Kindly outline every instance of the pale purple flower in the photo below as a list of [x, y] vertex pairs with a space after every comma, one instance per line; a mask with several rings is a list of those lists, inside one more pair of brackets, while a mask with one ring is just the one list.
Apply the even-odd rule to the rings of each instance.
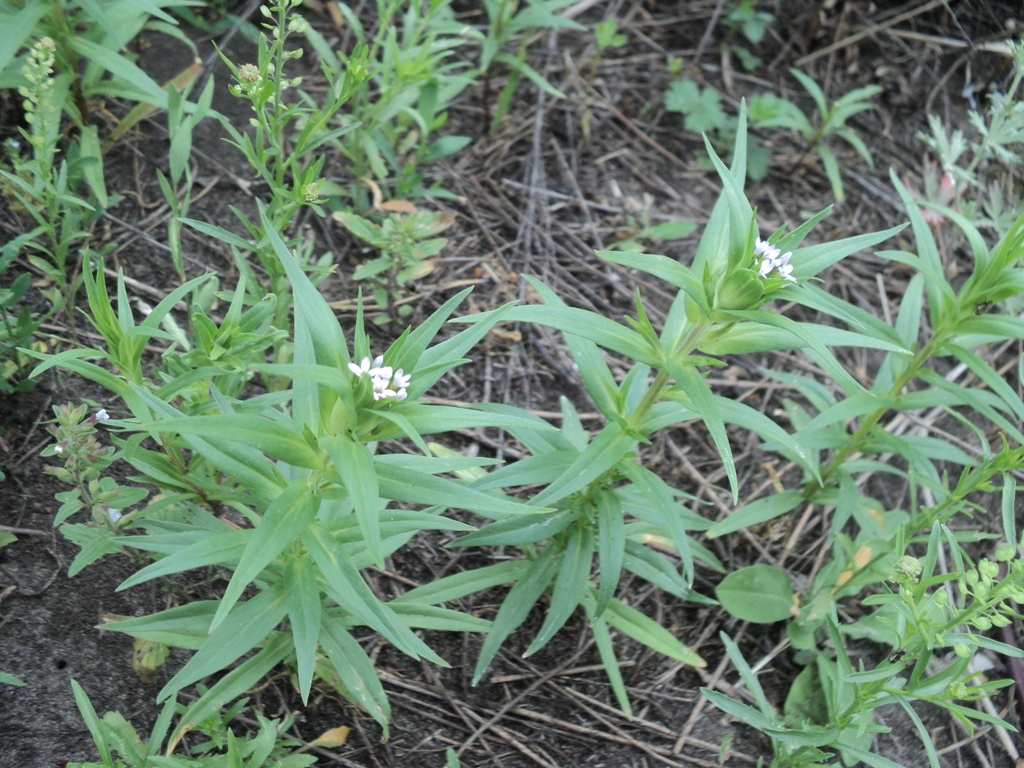
[[122, 518], [122, 514], [118, 509], [114, 508], [108, 508], [107, 513], [110, 518], [112, 522], [116, 523]]
[[93, 417], [93, 421], [104, 421], [109, 420], [110, 417], [106, 410], [101, 408], [101, 409], [97, 411]]

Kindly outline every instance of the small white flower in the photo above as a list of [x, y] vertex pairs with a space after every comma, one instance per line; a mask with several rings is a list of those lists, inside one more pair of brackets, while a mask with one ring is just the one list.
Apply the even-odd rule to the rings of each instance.
[[64, 445], [59, 443], [54, 447], [54, 452], [58, 454], [63, 452], [64, 450]]
[[94, 416], [94, 421], [104, 421], [109, 420], [110, 416], [105, 409], [99, 409]]
[[122, 517], [122, 515], [118, 509], [112, 508], [108, 508], [107, 512], [112, 522], [117, 523]]
[[378, 366], [370, 370], [370, 375], [374, 380], [381, 379], [386, 382], [390, 380], [392, 376], [393, 370], [390, 366], [379, 366]]
[[362, 377], [365, 374], [375, 375], [375, 371], [379, 370], [378, 367], [383, 363], [383, 356], [379, 356], [371, 362], [371, 358], [367, 356], [362, 359], [359, 366], [352, 362], [348, 363], [348, 367], [352, 373], [358, 377]]
[[792, 252], [787, 252], [776, 262], [776, 266], [781, 277], [790, 282], [795, 283], [797, 282], [796, 278], [792, 276], [793, 267], [789, 262], [792, 255]]
[[347, 364], [349, 368], [359, 379], [368, 374], [371, 380], [372, 393], [375, 401], [391, 398], [401, 401], [407, 397], [406, 388], [411, 380], [411, 375], [407, 374], [401, 369], [395, 370], [390, 366], [383, 366], [383, 356], [379, 356], [372, 360], [368, 357], [364, 357], [358, 366], [354, 363]]
[[772, 272], [776, 265], [774, 261], [766, 257], [762, 261], [759, 268], [759, 275], [763, 278], [765, 278]]
[[778, 260], [780, 255], [780, 250], [768, 242], [763, 240], [758, 237], [755, 242], [755, 253], [764, 256], [768, 260], [774, 262]]

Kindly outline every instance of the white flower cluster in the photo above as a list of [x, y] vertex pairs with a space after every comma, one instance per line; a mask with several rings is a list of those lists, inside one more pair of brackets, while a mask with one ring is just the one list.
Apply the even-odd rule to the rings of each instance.
[[407, 389], [411, 380], [411, 375], [405, 374], [401, 368], [394, 372], [391, 366], [383, 366], [383, 356], [379, 356], [372, 360], [368, 357], [364, 357], [359, 365], [351, 362], [347, 365], [354, 375], [361, 379], [364, 375], [369, 375], [371, 379], [374, 400], [378, 401], [382, 399], [392, 397], [399, 401], [405, 400], [407, 393]]
[[754, 251], [755, 259], [761, 259], [758, 269], [759, 273], [762, 278], [768, 277], [773, 271], [777, 270], [779, 276], [790, 282], [798, 282], [792, 275], [793, 266], [789, 263], [792, 253], [788, 252], [782, 255], [780, 249], [757, 237]]

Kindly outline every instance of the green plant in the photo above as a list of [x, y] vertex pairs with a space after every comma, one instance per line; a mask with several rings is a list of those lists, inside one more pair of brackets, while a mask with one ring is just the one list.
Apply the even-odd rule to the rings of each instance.
[[[984, 419], [1019, 444], [1024, 405], [1009, 384], [972, 347], [1021, 336], [1023, 321], [978, 311], [1024, 290], [1024, 217], [991, 249], [968, 220], [944, 208], [971, 246], [975, 272], [957, 292], [944, 279], [933, 233], [907, 191], [893, 178], [906, 207], [918, 251], [880, 254], [916, 271], [892, 326], [813, 284], [829, 265], [895, 235], [901, 228], [804, 245], [827, 208], [793, 229], [762, 237], [744, 190], [748, 163], [745, 109], [740, 107], [730, 167], [704, 142], [723, 187], [689, 266], [656, 254], [601, 252], [602, 259], [658, 277], [676, 293], [662, 327], [654, 328], [638, 291], [635, 314], [625, 323], [569, 306], [535, 278], [529, 282], [544, 302], [457, 319], [468, 328], [431, 345], [466, 294], [458, 294], [375, 358], [359, 312], [349, 339], [281, 233], [299, 201], [282, 191], [306, 171], [298, 164], [278, 178], [271, 166], [289, 153], [238, 140], [274, 192], [249, 231], [280, 275], [277, 300], [295, 312], [290, 347], [276, 345], [269, 364], [257, 330], [276, 309], [246, 302], [247, 283], [236, 287], [226, 324], [201, 321], [200, 277], [173, 292], [136, 325], [121, 281], [115, 313], [98, 269], [84, 271], [92, 318], [105, 348], [36, 356], [99, 382], [121, 398], [129, 417], [118, 421], [120, 453], [144, 480], [162, 490], [109, 543], [153, 553], [154, 560], [121, 586], [212, 565], [232, 573], [221, 597], [107, 624], [146, 642], [196, 651], [158, 695], [163, 700], [209, 675], [225, 673], [182, 714], [169, 744], [286, 661], [305, 701], [316, 679], [332, 685], [387, 727], [388, 701], [373, 664], [351, 630], [367, 626], [405, 654], [444, 663], [413, 631], [417, 628], [487, 632], [473, 677], [479, 679], [534, 606], [545, 605], [545, 619], [525, 650], [535, 654], [581, 609], [621, 708], [631, 706], [612, 643], [611, 628], [687, 665], [704, 661], [660, 624], [616, 595], [626, 572], [684, 600], [711, 602], [692, 590], [695, 568], [725, 569], [697, 535], [722, 536], [785, 515], [803, 504], [833, 510], [827, 542], [833, 554], [803, 597], [794, 592], [785, 573], [740, 571], [721, 583], [718, 598], [739, 615], [741, 596], [757, 589], [774, 599], [750, 620], [771, 620], [796, 611], [788, 637], [817, 670], [799, 680], [797, 693], [831, 687], [855, 693], [834, 696], [826, 724], [784, 724], [770, 709], [710, 697], [782, 743], [779, 766], [868, 748], [844, 741], [855, 725], [858, 739], [879, 729], [861, 709], [899, 701], [895, 668], [913, 662], [910, 692], [956, 711], [954, 699], [978, 695], [953, 662], [937, 681], [926, 676], [927, 659], [941, 646], [969, 656], [1019, 593], [1020, 567], [1008, 564], [1006, 580], [993, 575], [991, 562], [970, 560], [962, 545], [984, 539], [945, 524], [1000, 480], [1011, 512], [1019, 452], [986, 453], [987, 439], [971, 419]], [[484, 403], [459, 408], [427, 404], [420, 397], [500, 321], [535, 322], [561, 331], [600, 419], [592, 435], [565, 398], [559, 428], [522, 410]], [[741, 490], [728, 429], [745, 429], [794, 466], [781, 493], [746, 502], [722, 521], [705, 520], [689, 507], [690, 498], [646, 467], [644, 447], [663, 428], [700, 421], [720, 456], [736, 504]], [[451, 546], [503, 547], [506, 560], [422, 585], [387, 603], [372, 592], [361, 574], [428, 528], [463, 533]], [[805, 402], [787, 402], [793, 432], [746, 404], [714, 393], [706, 375], [723, 357], [802, 348], [819, 370], [818, 376], [777, 373]], [[898, 563], [900, 593], [871, 598], [896, 615], [893, 652], [908, 653], [880, 670], [847, 669], [844, 636], [868, 633], [872, 622], [839, 626], [838, 602], [869, 587], [877, 593]], [[886, 413], [949, 407], [980, 440], [976, 455], [928, 436], [895, 436], [882, 426]], [[491, 470], [494, 459], [461, 457], [423, 437], [469, 426], [500, 428], [519, 441], [525, 458]], [[269, 64], [285, 54], [264, 42], [260, 65], [235, 70], [238, 94], [261, 99], [265, 112], [280, 102]], [[908, 510], [885, 509], [859, 491], [858, 478], [879, 470], [907, 479], [912, 492]], [[512, 586], [492, 622], [443, 606], [463, 596], [505, 583]], [[884, 359], [868, 385], [841, 366], [830, 347], [879, 350]], [[141, 368], [141, 349], [152, 338], [184, 343], [188, 344], [151, 380]], [[941, 356], [961, 361], [984, 386], [956, 387], [933, 369]], [[772, 309], [776, 299], [824, 313], [842, 327], [794, 320]], [[172, 306], [192, 292], [194, 342], [169, 319]], [[243, 384], [251, 374], [273, 377], [281, 386], [253, 395]], [[958, 599], [939, 606], [931, 588], [962, 580]], [[627, 373], [616, 379], [601, 349], [625, 359]], [[444, 515], [450, 507], [486, 520], [480, 528]], [[928, 630], [925, 601], [950, 611]], [[291, 22], [279, 7], [275, 39], [283, 41]], [[397, 439], [407, 439], [420, 453], [386, 452]], [[950, 574], [938, 573], [940, 545], [954, 561]], [[921, 554], [921, 581], [911, 583], [912, 553]], [[753, 678], [750, 667], [725, 643], [742, 676]], [[943, 472], [962, 467], [952, 488]]]
[[[234, 79], [229, 92], [251, 103], [253, 134], [241, 132], [222, 116], [218, 117], [230, 137], [225, 140], [241, 152], [267, 189], [266, 217], [254, 219], [232, 206], [249, 239], [215, 225], [185, 217], [176, 220], [192, 229], [225, 242], [231, 248], [237, 268], [244, 278], [245, 302], [253, 306], [266, 305], [264, 298], [273, 295], [275, 303], [271, 322], [275, 328], [286, 329], [290, 326], [291, 288], [284, 269], [269, 244], [267, 224], [276, 232], [287, 233], [299, 209], [309, 205], [318, 216], [323, 216], [321, 189], [325, 181], [320, 175], [326, 158], [318, 150], [352, 130], [355, 126], [330, 127], [331, 120], [368, 76], [363, 57], [351, 57], [342, 71], [323, 66], [331, 96], [322, 107], [305, 98], [287, 99], [284, 94], [301, 86], [302, 78], [285, 76], [287, 63], [301, 56], [303, 50], [287, 48], [290, 36], [309, 32], [309, 25], [293, 11], [299, 0], [286, 1], [259, 8], [266, 19], [259, 39], [257, 62], [237, 66], [221, 54]], [[318, 283], [330, 273], [331, 253], [314, 258], [311, 240], [296, 240], [299, 261]], [[184, 174], [193, 119], [182, 117], [174, 138], [180, 142], [173, 160]], [[273, 357], [282, 362], [288, 354], [286, 343], [278, 337]], [[262, 275], [249, 264], [247, 255], [254, 252], [262, 269]], [[173, 194], [172, 184], [167, 183], [163, 192]], [[169, 118], [174, 121], [181, 117], [177, 112]]]
[[[484, 115], [490, 126], [490, 133], [494, 133], [507, 112], [520, 80], [524, 76], [546, 93], [557, 98], [564, 98], [563, 94], [548, 82], [544, 76], [526, 63], [526, 55], [535, 31], [561, 29], [585, 31], [585, 27], [572, 20], [555, 13], [572, 4], [573, 0], [528, 0], [524, 6], [517, 0], [483, 0], [488, 22], [486, 33], [473, 35], [482, 45], [478, 72], [484, 83]], [[511, 75], [492, 107], [492, 80], [496, 62], [510, 67]], [[517, 53], [513, 55], [505, 50], [517, 35], [521, 35]]]
[[169, 89], [167, 116], [170, 143], [169, 156], [169, 178], [160, 169], [156, 170], [158, 181], [162, 192], [171, 212], [167, 225], [167, 240], [171, 253], [172, 262], [182, 281], [186, 279], [181, 242], [181, 221], [187, 217], [190, 204], [193, 179], [189, 161], [191, 153], [193, 128], [209, 113], [215, 81], [210, 77], [198, 100], [190, 115], [185, 112], [187, 91], [180, 95], [176, 88]]
[[[309, 30], [309, 39], [328, 67], [338, 72], [356, 65], [367, 73], [352, 93], [349, 112], [336, 114], [331, 123], [341, 127], [335, 145], [351, 164], [351, 174], [356, 180], [347, 192], [357, 210], [364, 213], [370, 206], [363, 180], [370, 177], [385, 187], [389, 198], [451, 197], [438, 182], [428, 186], [422, 166], [458, 152], [471, 141], [467, 136], [435, 136], [447, 123], [449, 103], [473, 81], [467, 64], [450, 59], [456, 48], [466, 43], [467, 27], [455, 21], [449, 0], [414, 2], [407, 0], [376, 0], [376, 26], [372, 37], [348, 5], [339, 6], [358, 43], [350, 56], [332, 50], [320, 36]], [[331, 196], [341, 195], [341, 188], [328, 187]]]
[[[58, 441], [44, 449], [43, 456], [63, 458], [63, 467], [47, 467], [46, 472], [76, 486], [71, 490], [55, 495], [61, 503], [53, 524], [60, 527], [61, 533], [79, 546], [80, 550], [68, 569], [68, 575], [73, 576], [85, 567], [106, 554], [123, 551], [116, 540], [121, 530], [132, 522], [134, 516], [127, 513], [127, 508], [144, 499], [149, 494], [144, 488], [122, 486], [110, 476], [103, 476], [103, 472], [117, 457], [115, 449], [101, 445], [96, 438], [96, 425], [110, 420], [106, 410], [102, 408], [88, 417], [86, 405], [75, 407], [67, 404], [54, 408], [55, 422], [48, 426], [48, 431]], [[89, 523], [67, 523], [68, 518], [83, 509], [89, 517]]]
[[[1003, 577], [996, 562], [971, 559], [964, 545], [979, 540], [977, 533], [946, 525], [954, 516], [984, 513], [975, 496], [1002, 489], [1004, 540], [1016, 542], [1013, 512], [1016, 486], [1011, 474], [1024, 467], [1024, 454], [1019, 447], [992, 452], [987, 437], [958, 412], [951, 410], [977, 438], [972, 453], [928, 436], [894, 437], [880, 425], [886, 413], [937, 407], [981, 415], [1017, 444], [1024, 441], [1018, 425], [1024, 414], [1024, 402], [972, 347], [981, 342], [1017, 337], [1022, 321], [978, 312], [1024, 290], [1024, 272], [1018, 264], [1024, 249], [1024, 217], [1019, 217], [992, 250], [967, 218], [937, 204], [931, 207], [956, 224], [973, 250], [973, 272], [958, 292], [947, 282], [932, 229], [906, 189], [893, 177], [913, 227], [917, 253], [890, 251], [879, 254], [919, 270], [910, 282], [893, 327], [810, 286], [802, 288], [829, 314], [857, 322], [868, 336], [903, 347], [889, 350], [869, 389], [848, 380], [842, 400], [825, 393], [814, 379], [790, 374], [773, 374], [796, 388], [818, 414], [792, 402], [788, 407], [800, 443], [829, 453], [816, 478], [805, 476], [802, 486], [753, 501], [710, 529], [709, 536], [727, 535], [749, 525], [762, 524], [805, 504], [834, 509], [827, 539], [834, 555], [801, 596], [794, 592], [785, 573], [762, 566], [733, 573], [720, 587], [719, 598], [729, 611], [750, 621], [769, 622], [784, 618], [786, 604], [794, 615], [787, 637], [807, 667], [795, 684], [783, 714], [767, 701], [735, 646], [729, 653], [754, 699], [755, 708], [708, 691], [714, 704], [768, 734], [773, 739], [776, 766], [819, 764], [838, 752], [874, 765], [889, 765], [869, 753], [871, 735], [879, 730], [870, 713], [877, 707], [896, 704], [908, 712], [922, 736], [932, 766], [939, 765], [929, 736], [908, 703], [917, 700], [945, 707], [970, 728], [970, 719], [997, 722], [991, 716], [955, 703], [986, 695], [1006, 681], [974, 686], [965, 667], [979, 646], [1016, 656], [1022, 653], [981, 634], [1018, 613], [1009, 602], [1024, 598], [1022, 568], [1007, 545], [995, 550], [995, 561], [1008, 563]], [[890, 510], [858, 491], [858, 475], [878, 471], [896, 475], [910, 483], [910, 508]], [[871, 638], [888, 646], [889, 660], [872, 669], [852, 667], [844, 649], [846, 636]], [[962, 361], [984, 387], [972, 388], [953, 385], [935, 372], [934, 361], [945, 356]], [[877, 592], [862, 604], [883, 606], [852, 624], [839, 624], [837, 605], [868, 590]], [[820, 703], [814, 716], [795, 702], [812, 698]], [[952, 485], [942, 467], [963, 467]], [[900, 465], [878, 460], [887, 451], [899, 458]], [[887, 590], [886, 580], [899, 582], [899, 595]], [[937, 564], [951, 560], [948, 572], [939, 572]], [[926, 296], [928, 324], [921, 317]], [[920, 562], [912, 555], [925, 546]]]
[[[50, 120], [56, 127], [62, 111], [79, 131], [76, 155], [86, 161], [82, 175], [100, 209], [110, 205], [104, 183], [102, 151], [97, 127], [91, 120], [91, 100], [104, 97], [119, 98], [163, 108], [168, 107], [168, 94], [133, 62], [133, 56], [123, 52], [127, 45], [143, 31], [152, 31], [175, 38], [195, 51], [194, 45], [177, 27], [177, 21], [162, 8], [191, 5], [190, 0], [156, 0], [143, 3], [130, 0], [24, 0], [0, 5], [0, 24], [6, 31], [0, 43], [0, 88], [34, 88], [37, 84], [34, 77], [40, 41], [47, 40], [50, 54], [49, 64], [55, 71], [49, 95], [55, 114]], [[23, 48], [26, 54], [16, 59]]]
[[[684, 114], [684, 128], [688, 131], [706, 134], [711, 140], [713, 146], [727, 157], [735, 143], [739, 122], [737, 117], [727, 114], [722, 108], [720, 94], [710, 86], [700, 87], [693, 79], [683, 78], [672, 82], [662, 98], [666, 111]], [[771, 159], [770, 151], [752, 135], [748, 135], [746, 148], [748, 177], [755, 180], [763, 179], [767, 174]], [[705, 162], [710, 168], [711, 162], [705, 154]], [[756, 110], [752, 103], [751, 112]]]
[[384, 323], [408, 316], [413, 308], [408, 304], [397, 304], [403, 297], [405, 287], [408, 283], [423, 278], [433, 270], [433, 264], [429, 259], [438, 254], [447, 242], [445, 238], [435, 237], [455, 222], [454, 214], [447, 212], [418, 211], [410, 214], [388, 214], [380, 224], [354, 213], [338, 212], [332, 216], [344, 225], [355, 237], [381, 251], [381, 255], [361, 265], [353, 274], [353, 280], [369, 280], [373, 285], [373, 295], [377, 305], [383, 312], [373, 322]]
[[31, 156], [14, 153], [12, 170], [0, 169], [5, 195], [17, 202], [21, 212], [33, 220], [36, 227], [5, 246], [3, 258], [8, 261], [24, 250], [29, 250], [28, 261], [48, 276], [57, 290], [48, 293], [54, 313], [66, 308], [69, 321], [74, 322], [74, 298], [81, 283], [81, 275], [74, 269], [72, 258], [82, 242], [88, 239], [91, 226], [98, 214], [95, 206], [77, 196], [76, 191], [96, 164], [79, 142], [72, 143], [67, 158], [57, 161], [61, 111], [53, 70], [56, 44], [50, 38], [44, 38], [32, 48], [25, 65], [24, 77], [27, 84], [19, 89], [29, 128], [20, 131]]
[[755, 0], [740, 0], [724, 17], [723, 23], [727, 31], [726, 38], [721, 47], [723, 51], [736, 54], [745, 70], [749, 72], [758, 68], [762, 63], [761, 59], [746, 48], [733, 42], [738, 30], [751, 45], [757, 45], [763, 39], [768, 27], [776, 20], [772, 14], [757, 10]]
[[167, 700], [146, 742], [142, 741], [135, 729], [119, 712], [108, 712], [99, 718], [86, 692], [75, 680], [71, 683], [77, 705], [98, 752], [101, 762], [69, 763], [70, 768], [232, 768], [236, 766], [250, 768], [305, 768], [317, 762], [314, 756], [290, 753], [299, 744], [281, 735], [290, 725], [265, 718], [257, 711], [259, 729], [257, 733], [238, 736], [227, 725], [246, 704], [247, 700], [241, 700], [225, 713], [215, 712], [194, 728], [192, 732], [208, 737], [207, 741], [183, 750], [182, 754], [174, 755], [177, 744], [169, 744], [163, 756], [160, 751], [169, 732], [174, 716], [187, 710], [173, 698]]
[[618, 30], [618, 21], [613, 17], [604, 20], [596, 24], [594, 28], [594, 34], [597, 47], [597, 54], [598, 60], [609, 48], [618, 48], [624, 46], [628, 42], [628, 38]]
[[[760, 94], [751, 99], [748, 113], [750, 124], [759, 129], [787, 128], [798, 132], [807, 144], [807, 152], [815, 151], [819, 156], [837, 202], [844, 199], [840, 166], [834, 154], [823, 142], [832, 135], [841, 138], [853, 147], [869, 166], [873, 166], [871, 155], [863, 141], [846, 126], [846, 121], [856, 113], [875, 108], [867, 101], [881, 90], [873, 85], [852, 90], [829, 106], [821, 89], [808, 75], [791, 68], [791, 73], [811, 95], [818, 109], [818, 120], [813, 123], [796, 104], [773, 94]], [[701, 88], [694, 80], [684, 78], [672, 82], [663, 99], [666, 110], [683, 114], [685, 130], [707, 134], [719, 150], [734, 145], [738, 123], [735, 117], [728, 114], [721, 108], [721, 95], [711, 86]], [[770, 151], [752, 136], [747, 137], [748, 175], [756, 181], [766, 176], [771, 160]]]
[[[1019, 101], [1019, 89], [1024, 76], [1024, 41], [1007, 41], [1015, 67], [1013, 80], [1005, 92], [990, 95], [988, 108], [983, 112], [970, 110], [971, 140], [960, 128], [948, 132], [939, 117], [933, 114], [928, 116], [930, 135], [920, 133], [918, 138], [930, 148], [939, 162], [939, 168], [925, 165], [925, 200], [960, 209], [969, 220], [1002, 234], [1008, 230], [1019, 213], [1018, 190], [1013, 188], [1012, 170], [1020, 164], [1019, 148], [1024, 142], [1024, 102]], [[941, 224], [946, 221], [937, 211], [929, 210], [933, 224]]]
[[841, 202], [845, 199], [839, 162], [833, 153], [823, 142], [834, 135], [846, 141], [869, 166], [873, 167], [872, 158], [866, 144], [845, 124], [853, 115], [876, 108], [868, 101], [882, 90], [880, 86], [870, 85], [851, 90], [829, 105], [822, 89], [811, 77], [795, 69], [789, 69], [792, 76], [796, 78], [812, 98], [817, 108], [817, 119], [813, 123], [802, 110], [793, 103], [770, 94], [751, 102], [750, 121], [759, 128], [789, 128], [799, 133], [807, 145], [807, 152], [815, 151], [819, 156], [836, 200]]
[[[8, 394], [29, 389], [33, 383], [30, 378], [19, 379], [22, 369], [28, 365], [29, 359], [19, 351], [19, 347], [29, 347], [32, 343], [32, 338], [41, 321], [27, 305], [18, 306], [31, 286], [31, 274], [25, 273], [11, 281], [9, 287], [0, 287], [0, 393]], [[6, 252], [0, 251], [0, 277], [4, 274], [17, 252], [16, 248], [5, 248]]]

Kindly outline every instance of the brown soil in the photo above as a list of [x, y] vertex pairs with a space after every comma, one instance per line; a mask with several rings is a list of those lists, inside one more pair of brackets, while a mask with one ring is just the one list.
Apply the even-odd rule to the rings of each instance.
[[[718, 191], [715, 177], [699, 165], [701, 138], [683, 130], [681, 116], [663, 112], [660, 99], [670, 82], [665, 58], [683, 56], [687, 72], [720, 90], [734, 108], [742, 96], [772, 90], [804, 104], [807, 100], [786, 69], [799, 64], [834, 97], [873, 81], [883, 86], [877, 109], [852, 120], [874, 155], [874, 170], [838, 144], [848, 198], [813, 234], [819, 241], [891, 226], [904, 220], [887, 169], [919, 186], [924, 147], [916, 138], [929, 111], [961, 123], [967, 107], [960, 95], [969, 66], [973, 81], [1006, 86], [1006, 60], [972, 46], [1004, 38], [1020, 4], [1009, 2], [761, 2], [777, 19], [754, 52], [766, 62], [751, 75], [719, 48], [723, 31], [712, 19], [733, 3], [612, 0], [589, 4], [577, 19], [589, 25], [614, 14], [630, 43], [606, 54], [595, 70], [591, 36], [572, 32], [539, 36], [529, 61], [568, 96], [557, 101], [524, 84], [496, 137], [486, 136], [481, 86], [468, 90], [453, 108], [449, 130], [475, 138], [469, 150], [433, 170], [463, 201], [436, 205], [457, 212], [458, 223], [431, 279], [417, 286], [414, 320], [427, 314], [469, 280], [476, 286], [466, 310], [487, 310], [524, 295], [521, 274], [537, 275], [569, 302], [618, 318], [630, 311], [638, 284], [657, 326], [670, 296], [645, 276], [604, 263], [592, 251], [611, 246], [647, 204], [653, 221], [705, 221]], [[428, 633], [427, 642], [452, 664], [450, 670], [415, 664], [384, 646], [375, 657], [394, 708], [392, 738], [384, 744], [374, 721], [324, 689], [304, 709], [284, 675], [250, 695], [267, 716], [298, 715], [292, 734], [306, 742], [338, 724], [354, 728], [345, 747], [317, 751], [323, 765], [410, 768], [443, 766], [446, 746], [461, 747], [464, 766], [715, 766], [747, 766], [770, 754], [766, 740], [705, 704], [697, 689], [736, 681], [717, 638], [722, 629], [738, 640], [750, 660], [770, 659], [761, 671], [764, 687], [779, 705], [798, 669], [789, 652], [771, 653], [785, 637], [784, 626], [748, 627], [721, 611], [683, 603], [639, 582], [624, 584], [621, 594], [708, 659], [707, 672], [684, 668], [619, 637], [617, 646], [636, 715], [630, 722], [617, 711], [581, 615], [542, 653], [522, 660], [531, 631], [512, 639], [476, 689], [468, 684], [480, 638]], [[94, 629], [102, 613], [143, 615], [204, 589], [187, 582], [150, 583], [118, 594], [114, 588], [138, 567], [124, 557], [108, 557], [70, 580], [65, 575], [76, 548], [53, 530], [54, 494], [67, 488], [42, 473], [51, 405], [90, 398], [111, 410], [117, 406], [104, 392], [71, 376], [47, 375], [31, 393], [0, 401], [6, 443], [0, 524], [28, 531], [0, 552], [0, 668], [22, 677], [25, 687], [0, 689], [0, 768], [48, 768], [97, 757], [71, 696], [70, 679], [83, 684], [98, 711], [119, 710], [145, 734], [156, 716], [155, 693], [186, 657], [176, 652], [151, 684], [143, 684], [131, 670], [131, 639]], [[118, 244], [112, 266], [125, 269], [139, 297], [150, 303], [178, 284], [163, 243], [165, 213], [154, 170], [166, 167], [167, 141], [158, 115], [109, 153], [108, 186], [126, 196], [97, 230]], [[581, 414], [591, 410], [557, 333], [522, 325], [494, 335], [472, 353], [473, 361], [442, 381], [430, 395], [448, 400], [504, 402], [541, 412], [556, 411], [559, 393], [573, 398]], [[762, 137], [774, 155], [768, 179], [747, 185], [764, 233], [795, 222], [832, 201], [822, 168], [792, 136], [775, 131]], [[723, 472], [703, 429], [672, 429], [647, 448], [646, 460], [672, 484], [711, 502], [707, 516], [731, 508]], [[205, 121], [196, 138], [197, 190], [211, 184], [211, 192], [194, 203], [191, 216], [233, 227], [229, 204], [254, 211], [253, 194], [235, 182], [252, 177], [213, 120]], [[444, 537], [424, 535], [367, 578], [383, 597], [461, 568], [487, 563], [488, 552], [443, 549]], [[844, 262], [827, 275], [831, 289], [881, 315], [884, 301], [895, 313], [907, 274], [864, 253]], [[770, 412], [781, 407], [783, 391], [762, 387], [759, 367], [804, 370], [807, 362], [797, 352], [738, 358], [715, 379], [717, 389]], [[990, 728], [970, 739], [953, 719], [923, 712], [945, 766], [1009, 766], [1013, 761]], [[796, 520], [708, 543], [730, 569], [781, 557]], [[338, 257], [339, 272], [323, 289], [349, 319], [358, 286], [349, 278], [362, 253], [339, 228], [310, 218], [301, 223]], [[876, 750], [909, 767], [928, 763], [903, 713], [888, 711], [882, 717], [894, 732], [878, 737]], [[235, 278], [229, 255], [197, 238], [187, 239], [189, 276], [213, 270], [230, 286]], [[161, 82], [188, 65], [188, 51], [151, 39], [141, 63]], [[758, 449], [739, 431], [733, 435], [742, 489], [752, 493], [767, 478]], [[823, 530], [806, 529], [785, 563], [797, 572], [810, 570]], [[485, 455], [503, 455], [510, 447], [498, 433], [451, 436]], [[226, 92], [227, 71], [214, 59], [218, 108], [243, 125], [247, 116]], [[467, 612], [492, 615], [502, 596], [500, 589], [462, 602]], [[903, 487], [870, 488], [892, 508], [905, 503]], [[666, 245], [663, 252], [687, 260], [697, 236]], [[854, 373], [871, 369], [858, 352], [839, 353]], [[712, 595], [717, 576], [699, 571], [696, 589]], [[227, 50], [240, 63], [252, 56], [239, 36]], [[18, 231], [14, 212], [4, 211], [0, 223], [7, 237]], [[992, 700], [1004, 717], [1017, 719], [1005, 694]], [[310, 8], [305, 16], [331, 36], [329, 20]], [[480, 23], [479, 3], [463, 3], [467, 23]], [[1021, 349], [1012, 347], [995, 364], [1017, 359]], [[344, 171], [333, 158], [327, 166], [345, 184]], [[200, 40], [201, 56], [211, 52], [210, 40]], [[385, 327], [380, 344], [398, 333]]]

